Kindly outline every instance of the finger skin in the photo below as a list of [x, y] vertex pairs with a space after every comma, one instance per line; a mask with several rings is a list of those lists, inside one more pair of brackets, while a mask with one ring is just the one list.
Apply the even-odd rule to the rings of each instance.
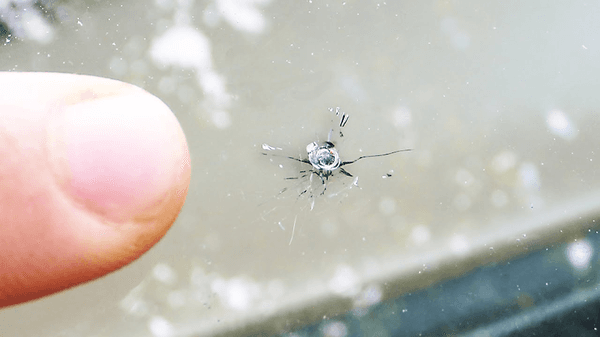
[[[39, 298], [100, 277], [125, 265], [136, 259], [161, 239], [176, 219], [184, 203], [190, 180], [190, 161], [188, 147], [181, 127], [174, 116], [160, 100], [138, 88], [118, 81], [88, 76], [46, 73], [0, 73], [0, 163], [0, 308]], [[68, 112], [77, 115], [71, 107], [86, 108], [85, 102], [93, 103], [102, 99], [117, 103], [113, 115], [127, 114], [138, 127], [136, 136], [143, 135], [145, 123], [150, 123], [155, 133], [148, 131], [147, 141], [128, 143], [126, 135], [115, 134], [119, 139], [118, 155], [156, 152], [162, 156], [160, 162], [131, 160], [135, 169], [142, 172], [161, 172], [161, 183], [157, 183], [154, 192], [150, 183], [138, 188], [148, 199], [141, 202], [115, 198], [117, 187], [107, 185], [112, 181], [128, 182], [129, 177], [141, 181], [148, 177], [132, 175], [128, 167], [109, 172], [114, 176], [89, 177], [88, 190], [96, 185], [100, 192], [80, 193], [72, 185], [76, 177], [62, 166], [65, 157], [84, 154], [85, 146], [74, 147], [80, 152], [70, 150], [73, 144], [61, 142], [60, 133], [62, 121]], [[124, 195], [133, 200], [137, 191], [136, 180]], [[110, 144], [100, 148], [108, 152], [102, 159], [110, 158]], [[149, 148], [135, 148], [146, 142]], [[126, 128], [117, 128], [117, 132], [126, 133]], [[121, 101], [129, 103], [118, 109]], [[110, 167], [109, 163], [97, 163], [102, 166]], [[99, 118], [106, 118], [99, 109]], [[114, 193], [99, 193], [108, 189]], [[142, 113], [131, 106], [143, 109]]]

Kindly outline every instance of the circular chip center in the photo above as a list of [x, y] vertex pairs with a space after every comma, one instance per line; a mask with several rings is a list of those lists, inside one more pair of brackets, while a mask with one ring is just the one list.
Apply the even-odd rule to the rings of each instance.
[[320, 145], [314, 142], [307, 145], [307, 149], [309, 160], [315, 169], [319, 170], [328, 171], [332, 171], [336, 169], [340, 166], [340, 159], [338, 151], [335, 149], [334, 144], [330, 142], [326, 142]]

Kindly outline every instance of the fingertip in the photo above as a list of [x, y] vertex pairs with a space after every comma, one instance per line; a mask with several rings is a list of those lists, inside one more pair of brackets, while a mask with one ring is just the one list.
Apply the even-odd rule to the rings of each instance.
[[168, 107], [156, 97], [136, 87], [121, 82], [94, 77], [60, 74], [45, 74], [39, 76], [11, 74], [8, 82], [0, 73], [0, 90], [10, 85], [10, 91], [18, 93], [28, 91], [31, 100], [42, 104], [25, 104], [17, 94], [12, 102], [0, 99], [0, 104], [13, 107], [3, 111], [8, 116], [17, 116], [0, 121], [0, 146], [4, 140], [16, 141], [3, 148], [4, 161], [0, 161], [0, 179], [9, 178], [15, 188], [0, 190], [0, 217], [2, 241], [0, 248], [0, 307], [20, 303], [53, 293], [96, 278], [122, 267], [136, 259], [161, 239], [176, 219], [185, 201], [190, 181], [190, 156], [185, 136], [179, 123]]
[[127, 92], [100, 98], [94, 97], [66, 106], [58, 111], [49, 129], [49, 159], [57, 180], [65, 191], [75, 202], [107, 219], [117, 222], [154, 217], [177, 198], [185, 197], [180, 189], [173, 190], [174, 186], [178, 186], [181, 179], [189, 179], [189, 154], [184, 134], [178, 122], [168, 107], [156, 97], [142, 91]]

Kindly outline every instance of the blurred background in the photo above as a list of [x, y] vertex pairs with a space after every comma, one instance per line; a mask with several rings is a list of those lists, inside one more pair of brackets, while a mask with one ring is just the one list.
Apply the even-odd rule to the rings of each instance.
[[[138, 85], [166, 102], [182, 124], [192, 153], [192, 184], [182, 214], [164, 239], [138, 261], [103, 278], [44, 299], [0, 311], [0, 336], [210, 336], [214, 335], [361, 336], [465, 335], [488, 336], [566, 333], [595, 336], [598, 324], [599, 240], [597, 231], [600, 206], [599, 151], [600, 3], [583, 1], [422, 1], [414, 2], [380, 1], [171, 0], [133, 1], [1, 0], [0, 5], [0, 69], [4, 71], [55, 71], [108, 77]], [[362, 160], [344, 167], [354, 178], [337, 173], [330, 178], [324, 195], [320, 179], [302, 176], [310, 166], [284, 157], [306, 158], [306, 144], [326, 140], [331, 129], [342, 161], [408, 148], [413, 151]], [[351, 117], [339, 138], [338, 118], [328, 109], [338, 107]], [[263, 156], [263, 143], [277, 148]]]

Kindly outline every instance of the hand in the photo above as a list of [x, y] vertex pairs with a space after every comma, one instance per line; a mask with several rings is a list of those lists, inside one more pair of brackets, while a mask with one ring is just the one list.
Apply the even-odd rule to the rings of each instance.
[[177, 120], [165, 104], [155, 97], [134, 86], [113, 80], [79, 75], [48, 73], [0, 73], [0, 308], [35, 299], [99, 277], [130, 263], [159, 241], [175, 220], [185, 200], [190, 179], [190, 158], [184, 134]]

